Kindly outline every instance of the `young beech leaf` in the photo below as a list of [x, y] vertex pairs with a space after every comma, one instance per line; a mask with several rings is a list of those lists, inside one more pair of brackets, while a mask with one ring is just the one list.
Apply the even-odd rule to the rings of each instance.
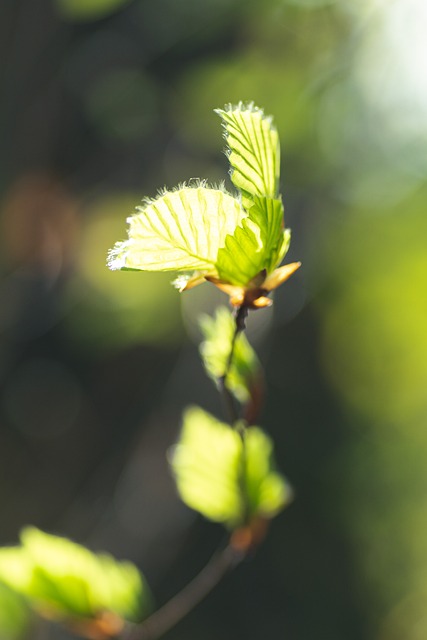
[[269, 274], [283, 258], [289, 246], [290, 232], [286, 230], [287, 243], [284, 242], [283, 221], [283, 206], [281, 200], [255, 196], [247, 218], [242, 221], [242, 226], [237, 227], [233, 235], [226, 236], [225, 247], [219, 250], [216, 265], [218, 273], [220, 279], [236, 285], [246, 285], [262, 271]]
[[[214, 318], [204, 315], [200, 318], [200, 326], [205, 338], [199, 348], [206, 371], [215, 383], [224, 375], [232, 346], [232, 342], [235, 329], [235, 322], [231, 313], [226, 307], [218, 307]], [[245, 403], [249, 400], [252, 388], [260, 374], [260, 364], [256, 355], [244, 334], [240, 333], [236, 339], [231, 366], [227, 378], [227, 387], [240, 402]]]
[[226, 136], [233, 183], [240, 191], [240, 198], [235, 198], [220, 188], [208, 188], [204, 182], [194, 186], [181, 186], [176, 190], [163, 192], [157, 199], [149, 200], [129, 219], [128, 239], [117, 243], [109, 253], [108, 264], [111, 269], [162, 271], [176, 271], [180, 274], [174, 283], [181, 292], [208, 280], [230, 295], [232, 305], [259, 308], [271, 304], [268, 294], [288, 278], [301, 265], [294, 263], [285, 269], [276, 270], [289, 248], [290, 232], [284, 229], [283, 206], [278, 191], [280, 156], [279, 139], [271, 118], [264, 115], [263, 111], [252, 104], [240, 104], [216, 111], [222, 118]]
[[44, 533], [36, 528], [30, 527], [23, 530], [21, 534], [22, 547], [0, 548], [0, 579], [29, 600], [31, 604], [40, 614], [50, 618], [61, 620], [76, 627], [96, 628], [97, 623], [101, 624], [102, 617], [104, 631], [98, 630], [101, 638], [103, 632], [108, 637], [108, 627], [105, 622], [105, 614], [109, 614], [112, 625], [112, 635], [124, 624], [124, 620], [138, 621], [147, 615], [151, 599], [145, 582], [136, 567], [128, 562], [118, 562], [107, 554], [95, 554], [83, 547], [67, 539]]
[[236, 199], [222, 190], [199, 186], [197, 187], [183, 187], [175, 191], [165, 192], [155, 200], [149, 201], [134, 215], [129, 218], [128, 240], [116, 244], [109, 256], [109, 265], [111, 269], [125, 269], [159, 271], [194, 271], [215, 272], [215, 264], [219, 248], [224, 246], [227, 235], [234, 232], [236, 227], [247, 214]]
[[233, 183], [242, 193], [242, 202], [245, 208], [249, 208], [254, 195], [265, 196], [273, 199], [277, 197], [280, 172], [280, 150], [278, 133], [272, 123], [272, 118], [265, 116], [262, 110], [256, 107], [251, 103], [245, 106], [242, 102], [236, 106], [228, 105], [224, 110], [218, 109], [216, 111], [222, 119], [228, 148], [227, 153], [231, 168], [231, 179]]
[[290, 490], [283, 477], [274, 470], [272, 458], [272, 444], [270, 438], [257, 427], [248, 427], [245, 432], [245, 446], [237, 432], [199, 408], [193, 406], [185, 412], [181, 436], [171, 456], [171, 464], [175, 477], [178, 491], [183, 502], [209, 519], [224, 524], [229, 528], [234, 529], [242, 525], [246, 516], [250, 518], [260, 517], [268, 519], [277, 514], [287, 503], [290, 497]]

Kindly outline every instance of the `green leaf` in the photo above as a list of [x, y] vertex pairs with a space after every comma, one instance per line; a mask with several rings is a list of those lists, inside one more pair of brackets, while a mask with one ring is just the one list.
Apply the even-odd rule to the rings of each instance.
[[29, 591], [32, 579], [33, 564], [20, 547], [4, 547], [0, 549], [0, 580], [19, 593], [26, 595]]
[[21, 537], [22, 547], [0, 549], [0, 579], [30, 600], [36, 610], [49, 611], [51, 616], [60, 619], [78, 618], [83, 619], [95, 618], [102, 611], [109, 611], [124, 619], [134, 621], [142, 619], [147, 613], [150, 603], [150, 595], [143, 579], [136, 567], [129, 562], [118, 562], [108, 555], [93, 553], [87, 549], [67, 539], [47, 534], [35, 528], [31, 527], [23, 530]]
[[[205, 315], [200, 318], [200, 325], [205, 339], [200, 346], [200, 351], [206, 371], [215, 383], [224, 375], [232, 346], [232, 342], [235, 329], [235, 321], [229, 310], [225, 307], [218, 307], [214, 318]], [[257, 357], [244, 334], [240, 333], [237, 337], [234, 350], [232, 363], [227, 378], [227, 387], [240, 402], [244, 403], [248, 401], [251, 395], [251, 390], [260, 374], [260, 365]]]
[[246, 441], [246, 489], [248, 493], [250, 509], [252, 513], [266, 518], [270, 518], [278, 513], [289, 501], [292, 495], [290, 488], [284, 481], [283, 477], [274, 470], [272, 461], [273, 453], [273, 442], [259, 427], [250, 427], [248, 431]]
[[126, 269], [156, 271], [189, 271], [193, 270], [214, 273], [218, 250], [224, 246], [227, 235], [234, 232], [236, 227], [247, 214], [236, 199], [220, 189], [211, 189], [204, 186], [183, 187], [175, 191], [165, 192], [155, 200], [150, 201], [138, 209], [138, 213], [129, 218], [128, 240], [117, 244], [109, 255], [109, 268], [114, 269]]
[[26, 635], [30, 621], [30, 611], [25, 601], [21, 596], [6, 585], [0, 581], [0, 638], [3, 640], [18, 640]]
[[216, 110], [223, 122], [228, 149], [228, 156], [231, 167], [231, 178], [233, 183], [242, 193], [242, 202], [245, 208], [249, 208], [255, 195], [276, 198], [278, 194], [278, 187], [280, 172], [280, 150], [278, 133], [272, 123], [271, 117], [266, 117], [261, 109], [257, 108], [251, 103], [245, 106], [242, 102], [236, 106], [230, 105], [223, 110]]
[[285, 506], [290, 497], [290, 490], [284, 479], [274, 471], [272, 459], [272, 442], [258, 427], [248, 427], [245, 432], [245, 445], [237, 432], [199, 408], [193, 406], [185, 412], [181, 437], [171, 456], [171, 464], [175, 477], [179, 494], [183, 502], [209, 519], [224, 524], [233, 530], [243, 524], [246, 513], [250, 518], [258, 516], [270, 519]]
[[227, 236], [224, 248], [219, 250], [217, 260], [215, 265], [220, 278], [233, 284], [245, 286], [264, 269], [268, 275], [281, 262], [289, 245], [290, 233], [287, 229], [285, 237], [283, 230], [283, 206], [281, 200], [255, 196], [247, 218], [243, 219], [242, 224], [236, 228], [234, 234]]

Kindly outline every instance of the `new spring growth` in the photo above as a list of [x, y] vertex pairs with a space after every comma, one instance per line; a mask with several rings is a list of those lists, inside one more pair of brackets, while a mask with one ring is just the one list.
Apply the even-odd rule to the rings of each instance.
[[222, 120], [230, 169], [231, 181], [238, 191], [237, 195], [229, 194], [223, 185], [209, 187], [204, 180], [183, 184], [172, 190], [164, 190], [154, 199], [147, 199], [129, 219], [128, 239], [117, 243], [109, 253], [108, 265], [111, 269], [179, 272], [174, 284], [181, 292], [208, 281], [229, 295], [231, 304], [236, 307], [260, 308], [271, 305], [269, 294], [291, 276], [300, 266], [299, 262], [279, 266], [287, 253], [290, 242], [290, 230], [285, 228], [283, 203], [279, 193], [280, 155], [279, 137], [271, 117], [264, 116], [264, 111], [253, 105], [240, 103], [215, 110]]

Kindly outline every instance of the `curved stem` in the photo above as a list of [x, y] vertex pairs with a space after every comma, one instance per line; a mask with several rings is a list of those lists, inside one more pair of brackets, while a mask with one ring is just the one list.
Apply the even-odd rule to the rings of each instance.
[[227, 573], [241, 562], [245, 556], [244, 552], [239, 551], [228, 545], [223, 551], [217, 552], [195, 578], [189, 583], [175, 596], [138, 626], [133, 627], [125, 637], [125, 640], [156, 640], [174, 626], [198, 604], [218, 583]]
[[[174, 626], [192, 610], [218, 583], [227, 573], [242, 561], [246, 554], [247, 549], [239, 548], [229, 544], [226, 548], [215, 554], [197, 576], [169, 601], [140, 624], [130, 628], [121, 636], [125, 640], [156, 640]], [[245, 505], [245, 520], [246, 522], [247, 500], [243, 484], [243, 473], [245, 462], [245, 425], [239, 421], [240, 417], [235, 405], [233, 396], [227, 386], [227, 380], [232, 364], [238, 335], [245, 329], [245, 323], [248, 312], [247, 306], [241, 306], [237, 311], [235, 317], [235, 328], [231, 343], [230, 352], [228, 356], [224, 373], [219, 380], [220, 391], [229, 416], [231, 426], [236, 429], [242, 439], [243, 449], [241, 484], [241, 489]]]

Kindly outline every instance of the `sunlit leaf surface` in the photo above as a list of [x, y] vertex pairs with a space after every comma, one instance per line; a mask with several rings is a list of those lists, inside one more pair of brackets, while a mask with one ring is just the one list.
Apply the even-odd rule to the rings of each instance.
[[290, 491], [282, 476], [274, 471], [272, 459], [272, 442], [257, 426], [246, 429], [245, 448], [239, 433], [199, 408], [193, 407], [186, 410], [181, 437], [171, 456], [171, 464], [175, 475], [178, 491], [183, 501], [189, 506], [211, 520], [225, 524], [228, 528], [235, 528], [242, 524], [246, 514], [250, 517], [260, 516], [266, 518], [271, 518], [285, 506], [290, 496]]
[[281, 200], [255, 196], [247, 218], [242, 221], [242, 226], [237, 227], [234, 234], [227, 236], [224, 248], [219, 250], [216, 266], [220, 278], [233, 284], [244, 285], [251, 281], [258, 274], [265, 269], [268, 274], [283, 258], [289, 246], [290, 236], [289, 230], [283, 231], [283, 206]]
[[278, 135], [271, 118], [265, 116], [262, 110], [250, 104], [246, 106], [241, 103], [236, 106], [229, 105], [225, 110], [215, 110], [222, 118], [226, 134], [226, 139], [229, 150], [228, 156], [232, 171], [231, 178], [235, 186], [242, 191], [244, 207], [249, 207], [252, 199], [255, 195], [273, 198], [277, 196], [280, 171], [280, 151]]
[[254, 308], [266, 306], [271, 302], [266, 297], [271, 289], [262, 286], [266, 278], [281, 262], [289, 247], [290, 231], [284, 229], [283, 205], [278, 193], [280, 161], [279, 139], [271, 118], [264, 115], [263, 111], [253, 105], [240, 104], [216, 111], [222, 118], [226, 133], [233, 183], [241, 192], [239, 198], [234, 198], [222, 189], [209, 189], [203, 182], [195, 186], [181, 186], [176, 190], [163, 192], [156, 200], [148, 200], [138, 213], [128, 219], [129, 225], [128, 240], [117, 243], [109, 253], [108, 262], [110, 269], [161, 271], [177, 271], [181, 273], [173, 283], [181, 292], [209, 280], [225, 291], [224, 284], [242, 288], [239, 292], [229, 292], [233, 306], [247, 305]]
[[139, 212], [128, 219], [129, 225], [129, 239], [116, 245], [110, 255], [109, 267], [113, 269], [136, 269], [154, 271], [182, 271], [201, 270], [207, 272], [215, 272], [215, 263], [219, 249], [224, 245], [227, 234], [233, 233], [236, 227], [247, 214], [236, 199], [221, 190], [200, 187], [184, 187], [175, 191], [166, 192], [158, 198], [139, 208]]

